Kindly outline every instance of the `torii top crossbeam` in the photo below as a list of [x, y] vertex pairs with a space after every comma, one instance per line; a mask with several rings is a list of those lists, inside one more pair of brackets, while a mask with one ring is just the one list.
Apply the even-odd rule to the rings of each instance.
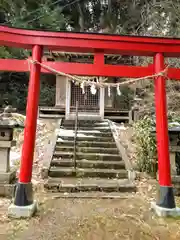
[[162, 53], [166, 57], [180, 57], [180, 39], [163, 38], [149, 37], [129, 36], [125, 36], [102, 34], [83, 33], [61, 32], [54, 32], [40, 31], [19, 29], [0, 26], [0, 43], [1, 45], [17, 47], [21, 48], [32, 49], [32, 45], [40, 45], [49, 49], [50, 50], [59, 50], [77, 52], [101, 52], [111, 54], [115, 53], [116, 54], [132, 55], [145, 56], [154, 56], [157, 52]]
[[[43, 62], [46, 66], [53, 67], [56, 71], [60, 70], [65, 73], [77, 75], [96, 76], [128, 77], [132, 78], [143, 77], [154, 73], [153, 65], [147, 66], [125, 66], [104, 64], [104, 54], [117, 54], [145, 56], [154, 56], [157, 52], [162, 54], [166, 57], [180, 57], [180, 39], [161, 38], [149, 37], [125, 36], [101, 34], [83, 33], [61, 32], [56, 32], [38, 31], [21, 29], [11, 28], [3, 26], [0, 26], [0, 45], [31, 49], [35, 45], [40, 45], [46, 49], [67, 52], [72, 51], [70, 52], [93, 53], [94, 55], [94, 63], [91, 64], [60, 62], [51, 62], [47, 61]], [[8, 59], [0, 59], [0, 71], [10, 71], [25, 72], [29, 71], [29, 68], [27, 60]], [[168, 78], [176, 80], [180, 80], [180, 69], [173, 68], [169, 68], [168, 73]], [[47, 69], [42, 68], [41, 72], [48, 73]]]
[[[115, 76], [134, 77], [140, 77], [152, 74], [159, 74], [154, 77], [155, 87], [156, 123], [157, 138], [158, 162], [160, 192], [160, 198], [156, 204], [164, 209], [175, 209], [175, 203], [171, 181], [169, 147], [166, 100], [166, 79], [164, 75], [160, 74], [166, 68], [164, 57], [180, 57], [180, 39], [159, 38], [130, 36], [123, 36], [87, 33], [50, 32], [18, 29], [0, 26], [0, 45], [32, 49], [32, 60], [33, 64], [28, 68], [27, 60], [0, 59], [0, 71], [30, 71], [30, 76], [27, 103], [26, 119], [24, 135], [24, 142], [22, 150], [22, 155], [19, 182], [16, 189], [14, 204], [21, 207], [30, 206], [33, 204], [31, 180], [36, 130], [38, 107], [38, 102], [40, 90], [40, 82], [41, 64], [43, 53], [43, 48], [53, 50], [67, 52], [94, 53], [94, 64], [66, 63], [62, 63], [58, 62], [54, 63], [44, 62], [47, 66], [52, 66], [62, 72], [79, 75]], [[147, 67], [137, 66], [116, 66], [105, 64], [104, 58], [104, 54], [118, 54], [125, 55], [150, 56], [154, 57], [153, 65]], [[180, 79], [180, 69], [169, 68], [167, 74], [168, 78]]]

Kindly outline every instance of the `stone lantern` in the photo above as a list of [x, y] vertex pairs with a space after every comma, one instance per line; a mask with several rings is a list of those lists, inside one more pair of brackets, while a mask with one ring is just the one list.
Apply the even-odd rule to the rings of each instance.
[[180, 126], [175, 126], [170, 128], [169, 127], [168, 133], [169, 131], [169, 140], [170, 154], [171, 170], [171, 174], [173, 176], [171, 177], [179, 175], [177, 174], [176, 165], [176, 153], [180, 152]]
[[16, 176], [16, 172], [15, 170], [11, 171], [10, 166], [10, 151], [12, 146], [15, 146], [15, 141], [13, 141], [13, 132], [15, 127], [17, 127], [17, 123], [11, 119], [12, 115], [10, 111], [11, 111], [11, 107], [9, 106], [5, 108], [3, 113], [0, 116], [0, 184], [3, 184], [8, 183], [6, 184], [12, 183]]
[[133, 100], [133, 104], [129, 113], [129, 121], [130, 125], [134, 120], [134, 122], [138, 121], [139, 117], [138, 112], [140, 107], [140, 103], [142, 100], [142, 99], [137, 97], [136, 95], [135, 98]]
[[[169, 142], [169, 150], [170, 156], [171, 174], [172, 182], [174, 186], [175, 191], [175, 195], [176, 195], [180, 196], [180, 176], [178, 172], [177, 171], [177, 165], [180, 165], [180, 163], [177, 163], [177, 157], [176, 159], [177, 153], [180, 153], [180, 125], [175, 125], [168, 128]], [[153, 133], [154, 135], [156, 131], [156, 130], [154, 128]], [[158, 179], [158, 175], [157, 173], [157, 177]]]
[[[176, 153], [179, 152], [180, 152], [180, 145], [177, 143], [180, 143], [180, 126], [173, 126], [168, 128], [169, 144], [170, 159], [171, 169], [171, 175], [172, 177], [177, 175], [176, 166]], [[153, 136], [154, 134], [155, 136], [156, 131], [154, 128], [152, 131]]]

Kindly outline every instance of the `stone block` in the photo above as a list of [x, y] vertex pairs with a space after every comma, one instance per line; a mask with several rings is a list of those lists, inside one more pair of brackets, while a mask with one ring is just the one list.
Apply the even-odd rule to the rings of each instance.
[[0, 141], [11, 141], [13, 138], [13, 128], [8, 128], [8, 126], [6, 127], [1, 127], [0, 125]]
[[9, 183], [7, 184], [12, 183], [13, 179], [14, 181], [16, 177], [16, 171], [14, 170], [15, 171], [7, 172], [1, 172], [0, 170], [0, 184], [2, 184], [5, 183], [3, 184]]
[[12, 146], [16, 146], [16, 141], [12, 140], [14, 141], [0, 141], [0, 148], [11, 148]]
[[10, 152], [10, 148], [0, 148], [0, 172], [5, 173], [9, 172], [10, 168], [9, 170], [10, 166], [9, 162]]
[[0, 197], [4, 197], [11, 198], [13, 197], [14, 190], [15, 188], [15, 184], [4, 184], [0, 183]]
[[14, 218], [29, 218], [33, 216], [37, 210], [37, 202], [35, 201], [34, 200], [33, 204], [26, 206], [17, 206], [13, 204], [10, 205], [8, 209], [8, 216]]
[[176, 163], [175, 159], [176, 155], [175, 152], [170, 152], [170, 157], [171, 171], [171, 175], [173, 176], [177, 174], [176, 167]]
[[180, 215], [180, 208], [176, 208], [178, 207], [172, 209], [164, 208], [159, 206], [154, 202], [151, 203], [151, 209], [158, 215], [156, 216], [163, 217], [179, 217]]

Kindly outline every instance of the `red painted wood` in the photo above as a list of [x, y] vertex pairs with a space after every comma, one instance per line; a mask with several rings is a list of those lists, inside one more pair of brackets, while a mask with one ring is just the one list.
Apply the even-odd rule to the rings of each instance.
[[178, 68], [169, 68], [168, 71], [168, 78], [174, 80], [180, 80], [180, 69]]
[[[74, 63], [52, 62], [48, 62], [44, 61], [42, 63], [59, 71], [69, 74], [89, 76], [97, 76], [118, 77], [116, 76], [123, 77], [136, 78], [140, 77], [144, 77], [148, 75], [153, 75], [154, 71], [153, 66], [151, 65], [144, 67], [140, 66], [136, 66], [104, 65], [100, 65], [78, 63]], [[24, 72], [28, 72], [31, 64], [28, 65], [28, 61], [26, 60], [8, 59], [0, 59], [0, 71], [5, 71]], [[176, 68], [169, 68], [168, 71], [168, 78], [176, 80], [180, 80], [180, 69]], [[46, 73], [51, 73], [48, 71], [43, 68], [41, 68], [41, 72]]]
[[173, 44], [179, 44], [180, 42], [180, 38], [170, 38], [154, 37], [138, 36], [118, 35], [114, 35], [99, 33], [89, 33], [61, 32], [57, 32], [43, 31], [35, 30], [23, 29], [13, 28], [5, 26], [0, 26], [0, 32], [16, 34], [21, 35], [33, 36], [40, 37], [48, 37], [67, 38], [80, 39], [84, 40], [85, 39], [90, 40], [95, 39], [93, 40], [121, 41], [140, 42], [148, 43]]
[[104, 53], [100, 53], [102, 52], [98, 53], [98, 52], [94, 54], [94, 64], [96, 64], [96, 66], [99, 65], [103, 66], [105, 61], [104, 57]]
[[18, 72], [26, 72], [30, 70], [30, 64], [28, 68], [28, 61], [26, 60], [9, 59], [0, 59], [0, 71]]
[[162, 53], [166, 56], [173, 57], [180, 57], [180, 39], [157, 38], [147, 37], [118, 36], [99, 34], [66, 33], [62, 32], [47, 32], [9, 28], [1, 26], [0, 29], [0, 45], [19, 47], [31, 49], [33, 45], [41, 45], [46, 47], [52, 50], [57, 50], [79, 52], [92, 52], [101, 51], [105, 53], [113, 53], [133, 55], [154, 56], [157, 52]]
[[[169, 148], [168, 127], [167, 113], [166, 92], [166, 81], [164, 77], [160, 76], [155, 79], [155, 96], [156, 118], [156, 130], [158, 157], [158, 166], [159, 182], [160, 186], [171, 186], [171, 176], [170, 163]], [[164, 63], [164, 57], [162, 54], [158, 53], [155, 57], [154, 61], [155, 71], [157, 73], [163, 70], [165, 66]]]
[[[33, 161], [36, 132], [37, 119], [38, 109], [39, 98], [40, 88], [40, 74], [41, 70], [40, 69], [40, 65], [32, 65], [30, 73], [30, 78], [29, 83], [28, 94], [26, 112], [26, 118], [24, 134], [24, 141], [22, 150], [21, 163], [20, 169], [19, 182], [23, 183], [27, 183], [31, 182], [32, 172]], [[40, 62], [41, 61], [42, 53], [42, 49], [41, 47], [37, 45], [33, 47], [32, 53], [32, 57]]]
[[[118, 77], [116, 76], [125, 77], [142, 77], [153, 74], [153, 68], [152, 66], [142, 67], [134, 66], [130, 66], [106, 65], [92, 64], [74, 63], [52, 62], [41, 62], [47, 66], [51, 67], [56, 70], [59, 71], [69, 74], [89, 76], [111, 76]], [[30, 62], [29, 65], [27, 60], [5, 59], [0, 59], [0, 71], [11, 71], [24, 72], [28, 72], [30, 68], [32, 65]], [[41, 72], [46, 73], [51, 73], [51, 72], [43, 68], [41, 68]]]

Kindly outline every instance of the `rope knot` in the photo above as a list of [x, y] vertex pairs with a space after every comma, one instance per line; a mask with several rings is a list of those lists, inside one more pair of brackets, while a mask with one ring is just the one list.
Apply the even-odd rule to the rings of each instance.
[[39, 62], [36, 60], [30, 59], [30, 62], [33, 64], [37, 64]]

